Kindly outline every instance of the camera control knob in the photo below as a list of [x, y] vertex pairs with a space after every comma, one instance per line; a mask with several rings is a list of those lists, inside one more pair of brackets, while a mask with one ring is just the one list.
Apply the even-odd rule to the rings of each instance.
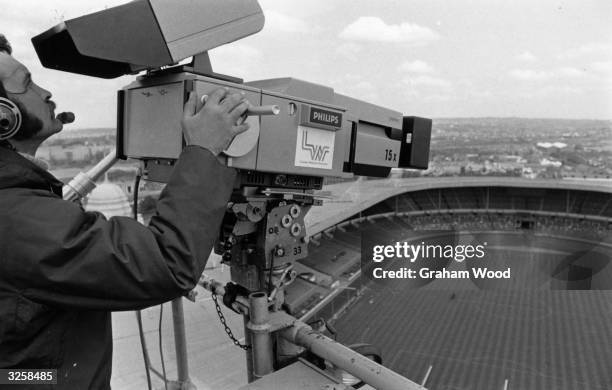
[[302, 230], [302, 229], [300, 225], [301, 224], [295, 223], [291, 226], [291, 230], [290, 231], [292, 236], [296, 237], [299, 236]]
[[296, 219], [301, 214], [301, 210], [299, 206], [297, 205], [292, 205], [289, 211], [292, 218]]
[[288, 228], [291, 224], [293, 220], [291, 216], [287, 214], [283, 216], [281, 220], [281, 224], [284, 228]]

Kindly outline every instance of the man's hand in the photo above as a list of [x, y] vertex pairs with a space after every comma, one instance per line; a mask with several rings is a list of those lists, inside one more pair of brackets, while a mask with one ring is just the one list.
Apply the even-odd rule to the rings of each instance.
[[203, 105], [198, 101], [196, 92], [192, 91], [184, 107], [184, 112], [181, 125], [187, 145], [197, 145], [209, 150], [216, 156], [229, 147], [230, 143], [236, 135], [248, 130], [250, 124], [246, 123], [237, 124], [249, 106], [249, 102], [241, 94], [235, 93], [230, 94], [227, 88], [220, 88], [211, 93]]

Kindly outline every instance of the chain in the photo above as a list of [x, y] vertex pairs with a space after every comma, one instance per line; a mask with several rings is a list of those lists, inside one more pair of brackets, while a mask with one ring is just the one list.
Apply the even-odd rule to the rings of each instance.
[[212, 294], [212, 298], [214, 302], [217, 313], [221, 323], [223, 326], [225, 331], [234, 344], [235, 345], [246, 351], [251, 349], [252, 347], [249, 345], [242, 344], [236, 339], [228, 325], [227, 326], [226, 320], [222, 312], [217, 298], [217, 294], [213, 292]]

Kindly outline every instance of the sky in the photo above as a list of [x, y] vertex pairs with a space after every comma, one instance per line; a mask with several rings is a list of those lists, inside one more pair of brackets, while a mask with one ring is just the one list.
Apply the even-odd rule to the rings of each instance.
[[[263, 31], [209, 52], [214, 71], [242, 78], [246, 81], [289, 76], [329, 86], [338, 92], [411, 115], [430, 117], [530, 117], [612, 119], [612, 2], [608, 0], [376, 0], [259, 0], [266, 19]], [[72, 128], [114, 127], [116, 119], [116, 91], [133, 80], [133, 75], [110, 80], [77, 75], [42, 68], [30, 42], [30, 38], [65, 20], [125, 3], [125, 0], [44, 0], [0, 0], [3, 11], [0, 16], [0, 31], [11, 41], [14, 56], [30, 69], [36, 82], [53, 93], [59, 111], [68, 110], [75, 112], [77, 119]]]

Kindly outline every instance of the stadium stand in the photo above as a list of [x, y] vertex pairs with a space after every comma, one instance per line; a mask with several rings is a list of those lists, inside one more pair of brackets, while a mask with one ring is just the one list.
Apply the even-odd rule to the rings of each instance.
[[[322, 318], [332, 322], [339, 332], [339, 340], [346, 343], [373, 342], [382, 349], [387, 366], [409, 377], [419, 377], [433, 365], [429, 389], [502, 389], [506, 379], [510, 390], [569, 389], [612, 389], [612, 378], [607, 370], [607, 362], [612, 361], [612, 328], [606, 325], [612, 321], [612, 292], [602, 291], [469, 291], [404, 290], [400, 284], [386, 289], [360, 277], [361, 236], [365, 234], [378, 241], [399, 241], [407, 230], [445, 230], [481, 232], [499, 232], [500, 247], [520, 246], [526, 232], [538, 236], [542, 246], [555, 245], [563, 250], [563, 242], [580, 241], [594, 248], [606, 247], [604, 257], [612, 258], [612, 191], [585, 186], [547, 186], [540, 183], [506, 186], [484, 180], [477, 185], [452, 182], [452, 186], [416, 185], [379, 201], [333, 225], [312, 234], [308, 257], [299, 263], [325, 277], [301, 279], [289, 287], [287, 293], [292, 312], [307, 320]], [[501, 250], [494, 250], [501, 261], [521, 259], [555, 262], [554, 256], [546, 252], [518, 254]], [[554, 289], [571, 289], [571, 283], [561, 280]], [[597, 288], [583, 283], [578, 289]]]

